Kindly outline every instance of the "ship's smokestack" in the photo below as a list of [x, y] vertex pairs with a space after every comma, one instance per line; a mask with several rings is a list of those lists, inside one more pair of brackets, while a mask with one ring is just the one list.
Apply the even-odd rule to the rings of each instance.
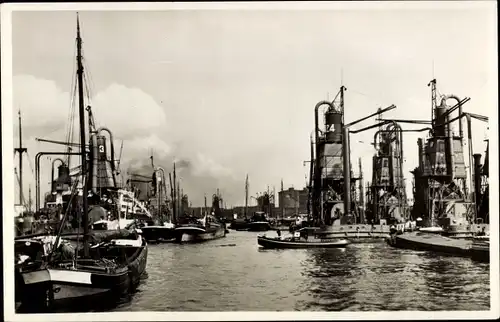
[[[58, 168], [58, 177], [61, 176], [62, 172], [61, 171], [61, 166], [65, 165], [65, 162], [60, 158], [56, 158], [52, 161], [51, 178], [51, 192], [55, 192], [56, 188], [56, 179], [54, 176], [54, 166], [57, 160], [61, 162], [61, 164]], [[69, 174], [69, 169], [68, 172]]]

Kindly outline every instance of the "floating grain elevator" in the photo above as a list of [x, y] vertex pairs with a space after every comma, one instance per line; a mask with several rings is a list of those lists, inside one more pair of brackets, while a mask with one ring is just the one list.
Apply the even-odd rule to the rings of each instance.
[[[436, 79], [430, 82], [432, 97], [432, 128], [429, 136], [425, 141], [419, 137], [418, 142], [419, 161], [418, 165], [412, 172], [414, 176], [414, 204], [412, 212], [413, 219], [421, 218], [425, 227], [442, 226], [445, 230], [458, 232], [469, 230], [470, 223], [477, 223], [477, 214], [476, 199], [480, 197], [481, 186], [478, 181], [474, 182], [474, 175], [473, 170], [474, 166], [472, 145], [471, 118], [475, 118], [487, 122], [487, 118], [482, 116], [463, 112], [462, 106], [471, 99], [469, 98], [460, 99], [457, 95], [442, 95], [439, 105], [436, 96]], [[462, 121], [463, 116], [467, 121], [467, 138], [463, 134]], [[476, 168], [478, 180], [481, 174], [478, 155]], [[464, 153], [464, 139], [467, 139], [468, 153]], [[457, 101], [454, 106], [447, 105], [450, 100]], [[452, 126], [458, 123], [458, 133]], [[466, 167], [465, 158], [467, 156], [469, 166]], [[450, 116], [456, 111], [458, 112], [456, 117]]]
[[[344, 93], [346, 89], [343, 85], [333, 101], [320, 101], [315, 107], [315, 129], [314, 146], [311, 165], [310, 174], [310, 193], [313, 222], [320, 225], [331, 225], [335, 222], [342, 224], [354, 224], [362, 220], [355, 212], [351, 213], [348, 209], [356, 209], [353, 200], [355, 183], [358, 178], [353, 177], [350, 163], [348, 137], [344, 135]], [[319, 119], [320, 107], [328, 107], [323, 114], [324, 118], [324, 126], [320, 128]], [[347, 184], [343, 178], [348, 177]]]

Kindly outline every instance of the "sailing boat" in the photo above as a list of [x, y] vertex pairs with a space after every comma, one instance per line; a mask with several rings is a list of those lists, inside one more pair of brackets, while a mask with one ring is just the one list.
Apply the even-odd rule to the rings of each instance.
[[[134, 289], [138, 284], [141, 276], [145, 271], [148, 251], [146, 241], [140, 236], [131, 234], [126, 238], [118, 239], [104, 238], [91, 245], [88, 221], [89, 217], [88, 208], [88, 186], [86, 169], [85, 132], [83, 84], [82, 45], [78, 15], [77, 16], [77, 75], [80, 128], [82, 183], [82, 188], [81, 196], [83, 207], [81, 214], [83, 225], [83, 250], [77, 239], [76, 248], [61, 238], [62, 224], [56, 236], [45, 236], [43, 241], [31, 239], [23, 240], [16, 240], [16, 246], [25, 246], [24, 257], [17, 251], [18, 261], [16, 269], [16, 298], [20, 300], [22, 308], [37, 312], [65, 308], [78, 304], [79, 308], [85, 304], [92, 306], [102, 304], [104, 300], [113, 302]], [[75, 196], [80, 194], [77, 191], [78, 179], [72, 186], [71, 198], [63, 218], [62, 223], [67, 220], [70, 207]]]

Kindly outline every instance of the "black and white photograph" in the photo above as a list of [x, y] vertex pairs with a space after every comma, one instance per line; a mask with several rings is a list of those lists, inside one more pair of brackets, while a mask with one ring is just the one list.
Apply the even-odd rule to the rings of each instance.
[[8, 321], [286, 320], [499, 318], [499, 238], [498, 181], [488, 179], [498, 177], [498, 70], [497, 1], [388, 1], [270, 2], [4, 3], [0, 6], [4, 319]]

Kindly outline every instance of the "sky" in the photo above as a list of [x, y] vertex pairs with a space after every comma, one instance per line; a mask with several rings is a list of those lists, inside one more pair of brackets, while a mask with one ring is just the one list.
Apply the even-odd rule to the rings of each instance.
[[[89, 101], [98, 125], [110, 127], [115, 139], [115, 151], [119, 151], [123, 139], [122, 172], [151, 170], [149, 158], [152, 150], [157, 165], [169, 171], [174, 160], [178, 161], [181, 185], [194, 206], [203, 205], [203, 195], [211, 196], [218, 187], [228, 207], [244, 204], [245, 175], [249, 174], [250, 196], [274, 187], [278, 192], [282, 178], [285, 187], [304, 188], [308, 174], [309, 138], [314, 126], [314, 107], [320, 100], [332, 100], [342, 84], [348, 88], [345, 94], [345, 121], [350, 122], [395, 103], [397, 107], [383, 116], [410, 119], [431, 119], [431, 106], [429, 80], [436, 78], [439, 93], [471, 98], [463, 110], [492, 117], [497, 108], [497, 59], [496, 11], [493, 2], [464, 7], [450, 1], [435, 9], [428, 5], [423, 9], [398, 9], [304, 10], [199, 10], [129, 11], [80, 11], [85, 67], [89, 77]], [[21, 109], [23, 126], [23, 144], [29, 149], [24, 168], [24, 195], [30, 185], [34, 194], [34, 156], [40, 151], [61, 151], [63, 147], [34, 141], [36, 137], [57, 140], [65, 140], [74, 83], [75, 63], [76, 11], [25, 11], [12, 14], [13, 98], [14, 146], [18, 146], [17, 111]], [[365, 180], [371, 181], [371, 159], [373, 152], [373, 130], [351, 136], [352, 163], [357, 174], [357, 160], [361, 156]], [[424, 134], [404, 134], [405, 174], [411, 192], [411, 171], [417, 164], [418, 156], [416, 140]], [[473, 120], [473, 152], [484, 153], [488, 124]], [[49, 189], [50, 161], [45, 158], [42, 162], [42, 195]], [[372, 119], [359, 124], [354, 129], [373, 124]], [[420, 128], [404, 124], [403, 129]]]

